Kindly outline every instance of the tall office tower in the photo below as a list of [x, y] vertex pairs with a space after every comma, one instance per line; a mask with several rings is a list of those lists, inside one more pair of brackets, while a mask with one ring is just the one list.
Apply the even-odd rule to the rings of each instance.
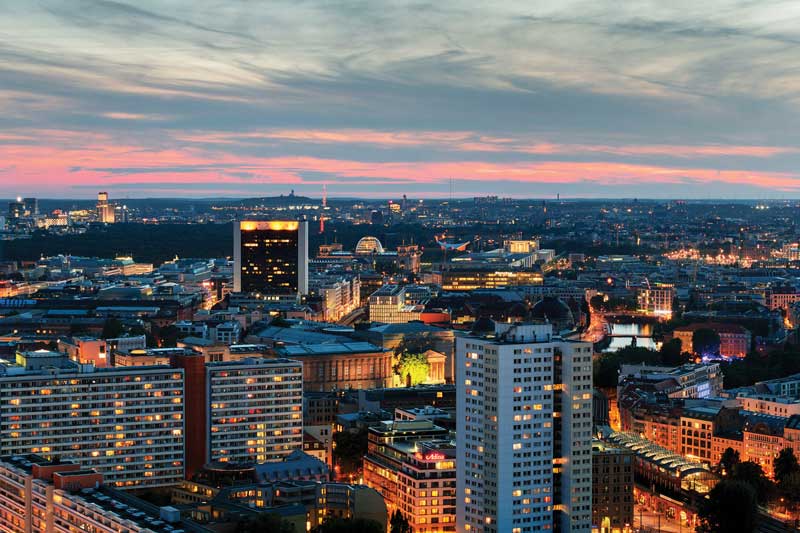
[[24, 215], [28, 217], [32, 217], [38, 215], [39, 211], [38, 200], [35, 198], [23, 198], [22, 203], [23, 203]]
[[25, 208], [24, 204], [21, 198], [17, 198], [16, 201], [9, 202], [8, 207], [8, 216], [9, 220], [15, 220], [23, 217]]
[[176, 483], [184, 477], [184, 393], [182, 370], [163, 366], [128, 368], [96, 368], [92, 365], [75, 363], [60, 353], [41, 350], [33, 352], [18, 352], [16, 364], [5, 362], [0, 365], [0, 453], [9, 455], [38, 454], [48, 458], [67, 458], [75, 460], [84, 468], [96, 468], [112, 486], [121, 487], [164, 486]]
[[108, 192], [99, 192], [97, 200], [97, 218], [100, 222], [107, 223], [115, 223], [115, 207], [108, 202]]
[[592, 344], [569, 341], [553, 336], [551, 324], [497, 324], [493, 334], [465, 336], [456, 339], [457, 381], [457, 522], [459, 532], [482, 533], [521, 533], [550, 530], [574, 533], [590, 532], [591, 528], [592, 462]]
[[297, 221], [241, 221], [234, 225], [234, 292], [268, 295], [304, 295], [308, 293], [308, 222], [304, 219]]

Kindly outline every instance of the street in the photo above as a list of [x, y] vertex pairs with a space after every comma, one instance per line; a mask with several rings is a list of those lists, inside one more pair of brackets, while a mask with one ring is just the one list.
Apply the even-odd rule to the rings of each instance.
[[677, 520], [672, 520], [668, 519], [662, 514], [657, 513], [636, 505], [634, 513], [634, 521], [635, 531], [651, 533], [687, 533], [693, 531], [693, 528], [686, 526], [681, 526]]

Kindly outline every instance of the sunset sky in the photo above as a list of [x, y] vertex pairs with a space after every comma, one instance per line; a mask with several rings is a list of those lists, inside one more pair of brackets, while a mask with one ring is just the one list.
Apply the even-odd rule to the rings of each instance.
[[488, 194], [524, 197], [778, 198], [800, 198], [800, 1], [529, 1], [468, 2], [461, 0], [426, 2], [366, 1], [140, 0], [0, 0], [0, 196], [88, 197], [106, 189], [113, 198], [165, 196], [248, 196], [296, 193], [319, 197], [324, 183], [330, 196], [399, 197], [449, 197], [451, 177], [458, 197]]

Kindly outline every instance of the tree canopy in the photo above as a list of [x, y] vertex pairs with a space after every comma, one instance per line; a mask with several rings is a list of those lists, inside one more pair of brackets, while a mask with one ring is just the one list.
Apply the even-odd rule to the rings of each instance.
[[757, 514], [758, 511], [756, 493], [752, 486], [742, 481], [727, 479], [722, 479], [709, 493], [707, 498], [702, 501], [698, 509], [700, 523], [696, 529], [697, 533], [751, 533], [755, 531]]
[[424, 353], [416, 353], [404, 352], [398, 357], [398, 361], [395, 367], [395, 372], [404, 384], [412, 386], [422, 383], [427, 379], [430, 366]]
[[714, 357], [720, 354], [721, 339], [718, 333], [712, 329], [708, 328], [700, 328], [693, 332], [692, 339], [692, 345], [694, 353], [703, 356]]

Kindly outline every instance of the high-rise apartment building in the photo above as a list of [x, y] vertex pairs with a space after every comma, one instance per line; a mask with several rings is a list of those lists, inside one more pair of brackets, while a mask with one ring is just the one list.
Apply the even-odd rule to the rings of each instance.
[[252, 358], [234, 362], [211, 363], [206, 365], [206, 380], [208, 404], [208, 453], [210, 461], [253, 462], [267, 462], [281, 459], [303, 446], [302, 396], [302, 366], [301, 362], [284, 359], [269, 360]]
[[568, 341], [554, 336], [550, 324], [498, 324], [493, 334], [465, 336], [456, 339], [457, 397], [457, 457], [458, 471], [456, 504], [458, 531], [474, 533], [521, 533], [552, 530], [575, 533], [591, 531], [592, 493], [592, 347], [590, 343]]
[[304, 295], [308, 293], [308, 224], [307, 220], [291, 221], [256, 221], [250, 220], [234, 223], [234, 292], [267, 295]]
[[85, 468], [95, 468], [104, 475], [108, 484], [119, 487], [171, 485], [182, 479], [184, 474], [184, 399], [183, 374], [181, 370], [163, 366], [130, 368], [97, 368], [93, 365], [72, 362], [62, 354], [42, 350], [17, 353], [17, 363], [0, 364], [0, 453], [7, 455], [38, 454], [48, 458], [71, 458]]

